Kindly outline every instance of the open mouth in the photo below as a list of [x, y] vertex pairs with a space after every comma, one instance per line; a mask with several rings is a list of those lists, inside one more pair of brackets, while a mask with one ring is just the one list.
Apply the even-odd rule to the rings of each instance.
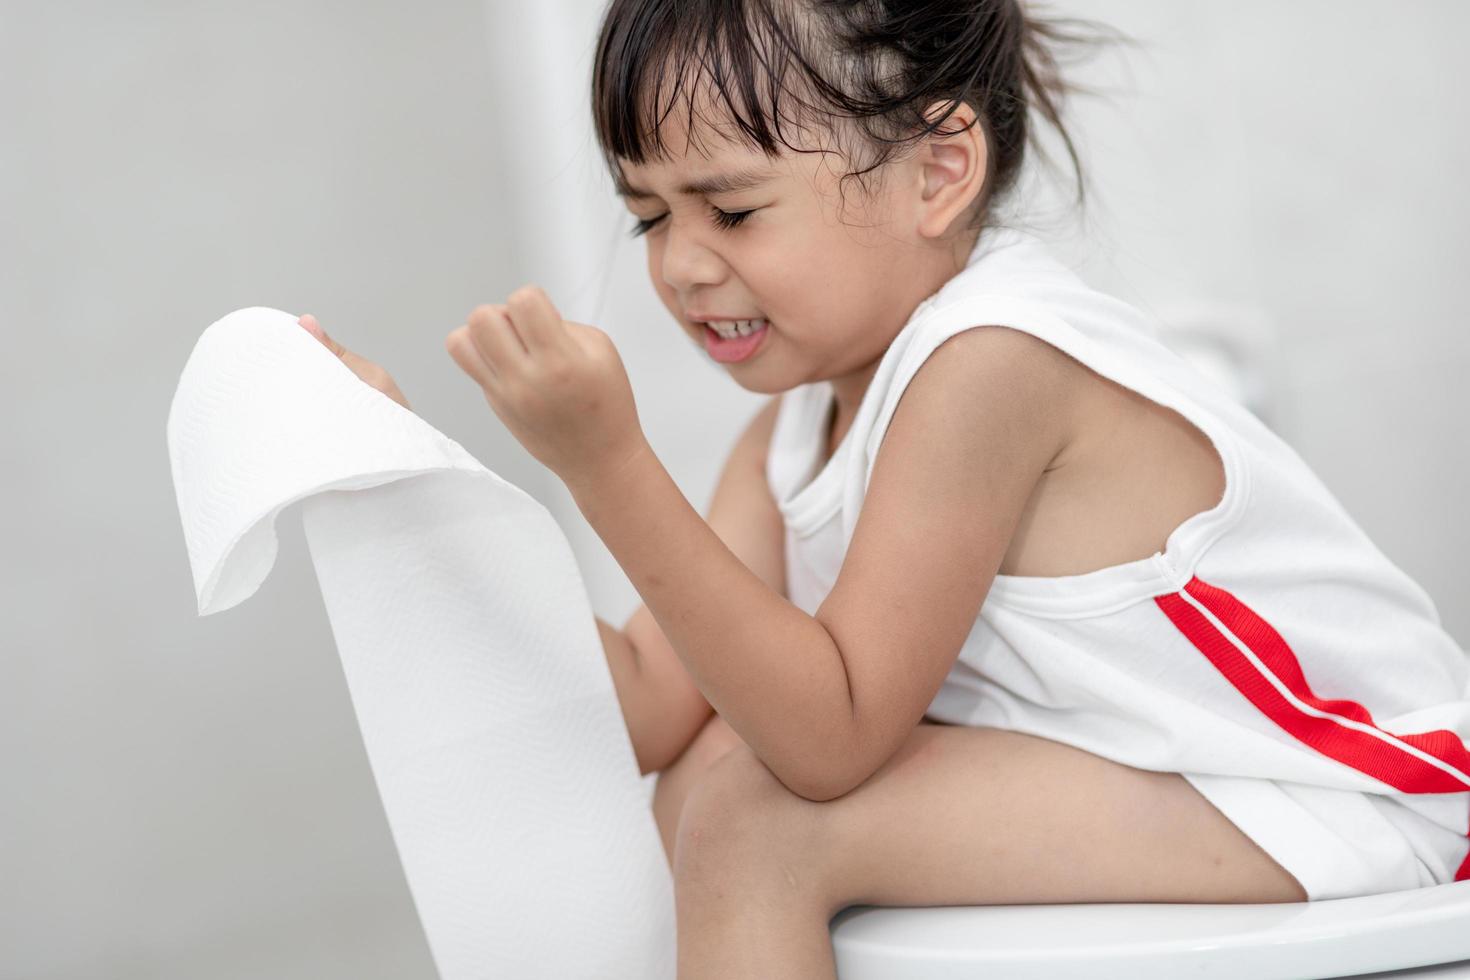
[[763, 319], [744, 321], [726, 321], [721, 323], [723, 330], [718, 330], [706, 323], [701, 324], [706, 350], [715, 361], [723, 363], [733, 363], [743, 361], [753, 356], [760, 347], [770, 328], [769, 322]]

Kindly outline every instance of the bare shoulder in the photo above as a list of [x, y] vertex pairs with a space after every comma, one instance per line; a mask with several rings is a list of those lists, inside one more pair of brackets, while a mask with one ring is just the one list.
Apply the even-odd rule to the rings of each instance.
[[1049, 395], [1063, 395], [1067, 389], [1075, 390], [1085, 385], [1085, 377], [1091, 373], [1082, 363], [1055, 345], [1025, 330], [1001, 325], [985, 325], [961, 330], [941, 343], [924, 364], [953, 362], [955, 371], [981, 373], [995, 380], [1010, 378], [1009, 387], [1018, 389], [1040, 384], [1046, 386]]
[[966, 328], [943, 341], [931, 352], [908, 385], [923, 392], [912, 400], [925, 402], [928, 408], [915, 411], [953, 413], [958, 422], [999, 411], [1013, 419], [1013, 424], [1035, 435], [1044, 435], [1059, 452], [1074, 438], [1088, 390], [1095, 385], [1096, 376], [1086, 366], [1056, 346], [1026, 331], [996, 324]]
[[1023, 330], [999, 325], [977, 325], [957, 331], [930, 351], [903, 389], [880, 446], [864, 510], [875, 509], [872, 523], [900, 519], [905, 508], [892, 498], [931, 499], [936, 488], [965, 488], [955, 505], [963, 512], [978, 498], [1003, 525], [1018, 517], [1039, 480], [1057, 465], [1079, 435], [1093, 375], [1088, 368], [1056, 346]]

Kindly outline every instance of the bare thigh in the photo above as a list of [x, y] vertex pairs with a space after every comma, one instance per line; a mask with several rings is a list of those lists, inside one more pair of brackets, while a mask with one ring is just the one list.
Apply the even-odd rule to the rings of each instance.
[[1135, 769], [1053, 740], [997, 728], [920, 724], [895, 754], [872, 777], [843, 797], [815, 805], [829, 808], [820, 816], [836, 890], [848, 904], [903, 905], [1104, 902], [1306, 902], [1302, 885], [1177, 773]]
[[1275, 903], [1307, 901], [1302, 885], [1177, 773], [1135, 769], [1056, 741], [1003, 729], [920, 723], [894, 755], [859, 787], [833, 800], [814, 802], [790, 793], [742, 742], [724, 752], [702, 776], [683, 809], [677, 835], [686, 871], [729, 860], [735, 868], [770, 860], [787, 869], [806, 867], [807, 880], [818, 881], [832, 911], [854, 904], [897, 906], [1115, 902]]

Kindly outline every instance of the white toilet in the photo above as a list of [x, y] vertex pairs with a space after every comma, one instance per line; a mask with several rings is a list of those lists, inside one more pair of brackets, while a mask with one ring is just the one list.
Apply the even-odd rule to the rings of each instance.
[[839, 980], [1176, 980], [1183, 977], [1234, 980], [1306, 980], [1367, 975], [1412, 978], [1470, 978], [1470, 885], [1470, 881], [1362, 897], [1280, 904], [1096, 904], [886, 908], [853, 905], [832, 918], [831, 930]]

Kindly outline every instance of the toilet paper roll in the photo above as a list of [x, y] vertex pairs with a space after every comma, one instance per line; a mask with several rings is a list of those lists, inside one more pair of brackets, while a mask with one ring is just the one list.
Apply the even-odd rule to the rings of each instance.
[[275, 561], [277, 514], [300, 499], [305, 535], [376, 785], [432, 955], [444, 980], [503, 978], [673, 978], [675, 939], [672, 882], [581, 577], [568, 542], [548, 510], [424, 421], [366, 384], [284, 311], [254, 306], [230, 313], [205, 329], [183, 369], [166, 424], [171, 470], [201, 616], [228, 609], [255, 593]]

